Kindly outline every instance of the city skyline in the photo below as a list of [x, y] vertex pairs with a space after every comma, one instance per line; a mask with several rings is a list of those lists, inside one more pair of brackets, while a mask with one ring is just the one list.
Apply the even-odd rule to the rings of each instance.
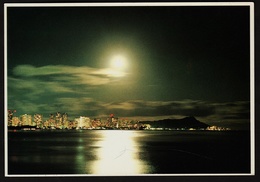
[[8, 7], [7, 12], [7, 63], [8, 109], [16, 109], [18, 115], [40, 113], [47, 115], [55, 111], [66, 112], [72, 117], [83, 115], [90, 117], [105, 118], [111, 113], [131, 119], [146, 120], [155, 120], [167, 118], [180, 118], [188, 116], [194, 116], [204, 123], [237, 129], [248, 129], [250, 121], [250, 16], [249, 7], [243, 6], [211, 6], [207, 7], [169, 6], [159, 7]]
[[196, 130], [229, 131], [232, 129], [216, 126], [211, 126], [199, 121], [193, 117], [187, 117], [179, 119], [168, 119], [153, 121], [148, 121], [130, 120], [126, 118], [119, 118], [112, 114], [104, 120], [100, 118], [90, 118], [86, 116], [82, 116], [76, 117], [71, 120], [67, 113], [63, 113], [57, 112], [54, 114], [50, 114], [48, 119], [44, 120], [43, 115], [39, 114], [30, 115], [24, 114], [19, 117], [12, 115], [17, 111], [8, 110], [8, 131], [13, 131], [15, 132], [19, 130], [56, 130], [84, 130], [88, 129], [101, 130], [155, 130], [180, 130], [184, 131], [191, 130]]

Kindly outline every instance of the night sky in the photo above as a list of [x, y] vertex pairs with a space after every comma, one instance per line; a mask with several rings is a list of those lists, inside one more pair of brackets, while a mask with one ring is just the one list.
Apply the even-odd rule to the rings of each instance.
[[232, 129], [247, 129], [250, 121], [250, 50], [249, 7], [243, 6], [201, 7], [169, 6], [167, 7], [23, 7], [9, 7], [7, 13], [7, 33], [8, 109], [17, 109], [16, 115], [41, 113], [47, 119], [50, 113], [67, 112], [70, 120], [80, 116], [87, 116], [91, 118], [107, 118], [111, 112], [120, 118], [125, 118], [143, 120], [154, 120], [168, 118], [181, 118], [187, 116], [193, 116], [206, 124], [228, 127]]

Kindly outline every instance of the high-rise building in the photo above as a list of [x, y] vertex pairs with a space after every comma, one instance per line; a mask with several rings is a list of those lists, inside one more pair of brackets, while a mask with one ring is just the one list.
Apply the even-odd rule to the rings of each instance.
[[119, 122], [118, 118], [114, 117], [114, 114], [110, 114], [109, 118], [107, 118], [107, 122], [106, 127], [114, 127], [118, 128], [119, 127], [119, 123], [118, 120]]
[[20, 116], [21, 124], [24, 126], [32, 126], [32, 116], [27, 114], [22, 115]]
[[48, 129], [50, 127], [49, 120], [47, 120], [43, 122], [43, 129]]
[[97, 128], [101, 127], [101, 123], [102, 125], [101, 120], [100, 118], [94, 118], [91, 123], [91, 124], [93, 128]]
[[64, 129], [65, 128], [69, 128], [69, 124], [68, 115], [69, 114], [65, 113], [62, 115], [62, 128]]
[[75, 120], [77, 124], [77, 129], [84, 129], [91, 128], [91, 125], [90, 118], [83, 116], [78, 117], [80, 118], [75, 118]]
[[43, 117], [41, 114], [35, 114], [34, 117], [34, 124], [36, 127], [37, 128], [42, 128], [43, 124], [43, 119], [42, 121]]
[[12, 126], [12, 122], [13, 114], [17, 111], [15, 110], [8, 110], [8, 124], [7, 122], [8, 126]]
[[20, 124], [20, 119], [17, 117], [12, 117], [12, 126], [16, 126], [14, 127], [20, 126], [21, 122]]
[[55, 122], [56, 128], [57, 128], [61, 129], [62, 127], [62, 114], [59, 112], [57, 112], [55, 116]]
[[50, 114], [50, 117], [48, 121], [47, 120], [48, 128], [54, 129], [56, 127], [55, 118], [54, 120], [54, 115], [52, 114]]

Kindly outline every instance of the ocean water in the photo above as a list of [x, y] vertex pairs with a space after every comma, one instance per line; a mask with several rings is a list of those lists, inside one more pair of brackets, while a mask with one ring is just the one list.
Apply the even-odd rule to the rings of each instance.
[[26, 131], [8, 132], [8, 157], [7, 161], [8, 169], [8, 175], [65, 175], [70, 174], [75, 175], [79, 174], [96, 175], [129, 175], [152, 174], [219, 174], [231, 174], [250, 173], [250, 132], [242, 131], [223, 131], [219, 132], [209, 131], [162, 131], [110, 130], [71, 130], [67, 131], [59, 130], [43, 131]]

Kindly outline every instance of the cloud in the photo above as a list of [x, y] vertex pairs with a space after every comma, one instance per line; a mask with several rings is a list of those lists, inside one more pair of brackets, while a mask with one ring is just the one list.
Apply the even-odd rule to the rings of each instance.
[[156, 120], [170, 118], [180, 118], [188, 116], [194, 116], [201, 121], [211, 125], [215, 125], [225, 127], [230, 127], [233, 129], [244, 128], [249, 127], [250, 121], [250, 117], [249, 102], [244, 101], [232, 102], [225, 102], [221, 103], [189, 100], [177, 101], [154, 101], [132, 100], [121, 102], [107, 102], [96, 100], [90, 97], [59, 97], [52, 100], [41, 103], [32, 102], [20, 100], [14, 102], [11, 104], [18, 108], [22, 108], [22, 112], [26, 113], [31, 112], [28, 114], [42, 113], [45, 117], [48, 117], [50, 113], [61, 112], [65, 112], [69, 114], [71, 120], [79, 116], [87, 116], [95, 119], [96, 117], [104, 119], [109, 116], [110, 113], [114, 113], [116, 117], [143, 120]]
[[103, 107], [110, 112], [115, 113], [121, 113], [123, 116], [128, 117], [135, 116], [139, 118], [143, 117], [147, 118], [148, 117], [154, 117], [154, 120], [159, 117], [161, 118], [164, 117], [185, 116], [206, 117], [215, 114], [215, 108], [204, 102], [200, 101], [186, 101], [188, 100], [182, 101], [153, 101], [135, 100], [131, 100], [129, 101], [104, 103]]
[[74, 83], [75, 84], [99, 85], [109, 84], [109, 83], [114, 81], [115, 79], [113, 78], [121, 77], [126, 75], [126, 73], [122, 71], [116, 70], [109, 68], [101, 69], [81, 66], [81, 67], [70, 66], [62, 65], [51, 65], [39, 67], [37, 67], [30, 65], [17, 65], [13, 70], [13, 75], [27, 78], [25, 77], [41, 77], [39, 76], [45, 77], [45, 80], [48, 76], [50, 80], [61, 81], [69, 81]]
[[[235, 128], [244, 128], [249, 126], [250, 122], [250, 101], [214, 102], [198, 100], [161, 101], [159, 100], [130, 100], [116, 101], [102, 100], [95, 91], [103, 92], [101, 86], [109, 85], [113, 83], [117, 83], [117, 77], [110, 73], [110, 69], [99, 69], [87, 67], [78, 67], [59, 65], [52, 65], [40, 67], [36, 67], [29, 65], [19, 65], [12, 70], [14, 75], [8, 77], [8, 109], [17, 109], [17, 114], [31, 114], [40, 113], [47, 117], [50, 113], [61, 112], [67, 112], [71, 119], [82, 115], [90, 117], [107, 117], [110, 113], [114, 113], [117, 117], [121, 118], [125, 117], [142, 120], [155, 120], [169, 118], [179, 118], [189, 116], [193, 116], [205, 123], [212, 125]], [[101, 94], [107, 94], [105, 92]]]
[[250, 102], [248, 101], [235, 101], [233, 102], [211, 103], [208, 104], [212, 105], [215, 109], [215, 114], [213, 114], [203, 118], [203, 120], [207, 121], [209, 125], [215, 125], [225, 127], [229, 127], [233, 129], [249, 129], [250, 123]]
[[57, 82], [49, 81], [43, 81], [37, 78], [29, 79], [18, 78], [8, 77], [8, 84], [7, 82], [8, 90], [8, 95], [12, 96], [16, 96], [17, 98], [24, 97], [29, 100], [33, 100], [37, 98], [47, 94], [48, 95], [64, 93], [70, 93], [75, 92], [70, 88], [72, 87], [66, 87], [65, 85], [56, 83]]
[[62, 67], [58, 66], [49, 66], [37, 67], [30, 65], [17, 65], [13, 70], [14, 75], [28, 77], [37, 76], [41, 76], [54, 74], [58, 74], [62, 73], [67, 70], [67, 68], [63, 66]]
[[80, 67], [60, 65], [52, 65], [37, 67], [30, 65], [17, 65], [13, 70], [13, 75], [8, 77], [7, 88], [8, 86], [8, 100], [11, 101], [12, 99], [25, 100], [34, 102], [39, 103], [42, 98], [45, 98], [49, 100], [55, 100], [55, 98], [65, 97], [63, 96], [71, 97], [75, 96], [80, 97], [85, 96], [89, 93], [91, 89], [100, 86], [108, 85], [117, 81], [116, 75], [120, 73], [115, 72], [114, 76], [112, 70], [108, 69], [100, 69], [88, 67]]
[[188, 116], [194, 116], [201, 121], [206, 123], [210, 125], [215, 125], [223, 127], [229, 127], [233, 129], [248, 129], [250, 122], [250, 106], [248, 101], [222, 102], [213, 102], [193, 100], [171, 101], [150, 101], [134, 100], [136, 101], [117, 102], [113, 102], [105, 105], [104, 108], [115, 114], [118, 113], [122, 114], [123, 117], [135, 117], [142, 120], [155, 120], [169, 118], [180, 118]]

